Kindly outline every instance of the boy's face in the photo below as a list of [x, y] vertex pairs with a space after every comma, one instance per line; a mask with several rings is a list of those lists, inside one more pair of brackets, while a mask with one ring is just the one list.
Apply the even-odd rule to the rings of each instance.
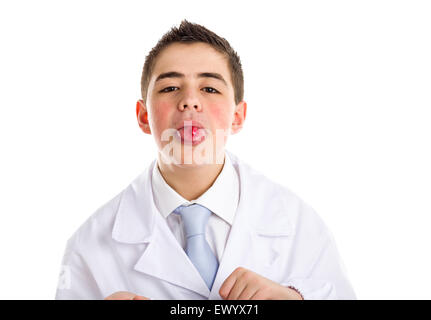
[[161, 155], [161, 159], [181, 166], [188, 165], [198, 165], [204, 163], [215, 163], [223, 160], [224, 150], [228, 135], [236, 133], [241, 130], [246, 114], [246, 104], [243, 100], [236, 106], [234, 99], [234, 92], [227, 60], [224, 55], [220, 53], [205, 43], [195, 43], [191, 44], [173, 43], [164, 49], [157, 58], [149, 83], [147, 94], [146, 105], [139, 99], [136, 110], [139, 125], [144, 132], [153, 135]]

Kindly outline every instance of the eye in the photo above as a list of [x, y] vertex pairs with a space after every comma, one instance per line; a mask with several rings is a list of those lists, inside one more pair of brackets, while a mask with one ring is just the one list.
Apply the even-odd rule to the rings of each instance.
[[[211, 87], [206, 87], [204, 88], [203, 89], [203, 90], [209, 93], [218, 93], [220, 92], [215, 89]], [[207, 89], [209, 90], [206, 90]]]
[[163, 93], [161, 92], [169, 92], [174, 91], [179, 88], [171, 86], [169, 87], [167, 87], [159, 91], [159, 92]]

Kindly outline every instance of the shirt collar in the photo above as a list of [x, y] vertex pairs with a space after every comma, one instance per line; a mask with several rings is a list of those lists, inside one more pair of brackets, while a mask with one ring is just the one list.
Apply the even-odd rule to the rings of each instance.
[[186, 200], [167, 184], [160, 172], [156, 163], [153, 169], [152, 176], [152, 186], [155, 205], [165, 219], [180, 205], [189, 205], [195, 203], [202, 205], [227, 222], [232, 225], [236, 210], [238, 205], [239, 195], [239, 180], [238, 175], [227, 153], [225, 153], [225, 159], [223, 167], [212, 186], [203, 194], [197, 199], [190, 201]]

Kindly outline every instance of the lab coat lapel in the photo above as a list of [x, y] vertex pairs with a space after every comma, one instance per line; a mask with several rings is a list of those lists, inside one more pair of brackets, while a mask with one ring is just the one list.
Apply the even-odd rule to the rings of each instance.
[[165, 221], [161, 221], [160, 223], [156, 223], [156, 230], [154, 230], [154, 236], [145, 251], [136, 264], [134, 268], [136, 270], [150, 275], [190, 290], [194, 291], [207, 298], [210, 292], [202, 278], [184, 251], [167, 226]]
[[112, 237], [117, 241], [130, 244], [148, 243], [147, 247], [139, 258], [134, 266], [135, 270], [149, 275], [193, 291], [205, 297], [209, 296], [210, 292], [204, 281], [168, 227], [166, 222], [157, 210], [154, 204], [151, 183], [151, 172], [156, 162], [154, 161], [139, 177], [135, 179], [129, 187], [125, 189], [121, 199], [112, 233]]
[[[266, 267], [270, 267], [281, 255], [280, 249], [266, 244], [261, 237], [288, 237], [291, 233], [292, 227], [288, 219], [282, 199], [279, 194], [274, 192], [265, 182], [260, 175], [247, 165], [239, 161], [233, 154], [229, 153], [234, 166], [238, 173], [240, 181], [240, 198], [237, 211], [235, 217], [225, 249], [219, 267], [209, 299], [222, 299], [219, 295], [219, 289], [228, 276], [238, 267], [243, 267], [256, 272], [262, 265], [262, 260], [269, 261]], [[262, 259], [260, 253], [264, 254], [268, 259]]]

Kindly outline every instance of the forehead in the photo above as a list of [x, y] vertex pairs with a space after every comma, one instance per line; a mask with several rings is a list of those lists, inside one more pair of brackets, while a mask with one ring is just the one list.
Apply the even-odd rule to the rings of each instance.
[[189, 44], [177, 43], [173, 43], [161, 51], [156, 60], [152, 75], [152, 80], [161, 73], [174, 71], [182, 73], [188, 76], [203, 72], [221, 73], [226, 80], [230, 79], [230, 73], [226, 56], [216, 50], [206, 43], [195, 43]]

